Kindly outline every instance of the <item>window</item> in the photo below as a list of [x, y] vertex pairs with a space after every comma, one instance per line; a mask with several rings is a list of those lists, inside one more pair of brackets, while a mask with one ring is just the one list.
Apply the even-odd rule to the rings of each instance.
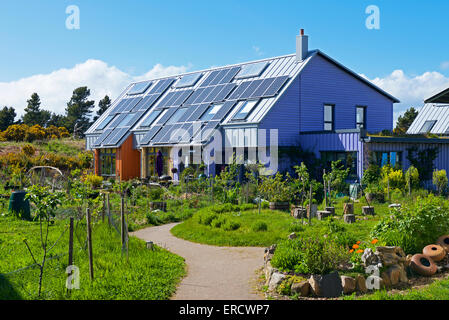
[[426, 120], [422, 127], [419, 133], [427, 133], [431, 131], [435, 124], [436, 124], [437, 120], [428, 120], [427, 122]]
[[379, 166], [380, 167], [382, 167], [386, 165], [389, 165], [394, 168], [397, 167], [401, 167], [402, 161], [402, 152], [392, 151], [378, 151], [373, 153], [373, 162]]
[[223, 105], [224, 104], [217, 104], [215, 105], [211, 105], [201, 117], [200, 120], [203, 121], [208, 121], [212, 119], [216, 113], [220, 110]]
[[189, 87], [195, 85], [202, 75], [201, 73], [194, 73], [196, 74], [185, 75], [173, 86], [176, 88], [180, 88]]
[[334, 128], [334, 106], [332, 105], [327, 104], [325, 105], [324, 106], [324, 130], [327, 131], [332, 131]]
[[321, 158], [325, 165], [326, 171], [331, 170], [331, 163], [334, 161], [340, 160], [342, 165], [346, 168], [350, 168], [350, 171], [348, 175], [348, 179], [357, 179], [357, 152], [333, 151], [321, 151]]
[[257, 62], [259, 63], [255, 63], [244, 65], [239, 72], [235, 78], [238, 79], [248, 78], [253, 77], [259, 76], [265, 69], [268, 65], [268, 62]]
[[161, 112], [161, 110], [156, 110], [152, 112], [151, 112], [149, 116], [144, 120], [140, 126], [143, 127], [149, 127], [159, 115]]
[[243, 102], [238, 112], [233, 116], [232, 120], [245, 120], [249, 114], [253, 109], [257, 103], [259, 101], [255, 100], [250, 100], [252, 101], [247, 101]]
[[100, 171], [101, 176], [115, 176], [116, 166], [116, 149], [99, 149], [100, 151], [100, 165], [101, 173]]
[[356, 128], [358, 129], [362, 129], [366, 128], [366, 107], [362, 106], [357, 106], [356, 109]]
[[162, 152], [163, 162], [163, 167], [162, 174], [165, 175], [169, 175], [169, 153], [168, 148], [146, 148], [147, 158], [147, 164], [146, 162], [147, 170], [147, 177], [158, 177], [156, 164], [157, 154], [159, 150]]

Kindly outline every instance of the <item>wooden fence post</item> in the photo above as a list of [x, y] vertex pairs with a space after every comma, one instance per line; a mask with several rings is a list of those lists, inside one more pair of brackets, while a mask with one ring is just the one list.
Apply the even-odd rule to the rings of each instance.
[[106, 196], [104, 192], [103, 194], [103, 201], [102, 216], [102, 222], [104, 222], [106, 207]]
[[71, 266], [73, 263], [73, 241], [74, 223], [74, 218], [72, 217], [70, 217], [69, 234], [69, 250], [68, 254], [69, 254], [68, 262], [68, 266]]
[[125, 195], [121, 194], [121, 206], [120, 210], [121, 218], [121, 240], [122, 248], [124, 247], [125, 239], [125, 223], [124, 210], [125, 212], [124, 203], [124, 196]]
[[88, 207], [86, 210], [87, 230], [88, 253], [89, 259], [89, 271], [91, 280], [95, 279], [94, 278], [93, 265], [93, 255], [92, 244], [91, 225], [91, 217], [90, 210]]
[[309, 213], [308, 217], [309, 227], [311, 224], [312, 207], [312, 183], [310, 183], [309, 200]]
[[109, 191], [106, 195], [106, 199], [107, 205], [106, 209], [107, 211], [108, 221], [109, 225], [111, 225], [111, 221], [110, 206], [110, 195]]

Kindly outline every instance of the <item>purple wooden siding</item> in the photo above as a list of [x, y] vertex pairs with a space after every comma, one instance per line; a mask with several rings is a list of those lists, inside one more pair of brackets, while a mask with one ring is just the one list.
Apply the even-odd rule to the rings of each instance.
[[301, 78], [297, 77], [263, 119], [259, 125], [259, 129], [278, 129], [279, 146], [293, 146], [298, 144], [299, 129], [300, 91], [299, 93], [300, 79]]
[[301, 94], [300, 127], [300, 131], [318, 131], [323, 130], [324, 119], [323, 112], [323, 104], [334, 104], [335, 108], [334, 129], [351, 129], [356, 128], [356, 105], [366, 106], [366, 124], [368, 132], [379, 132], [385, 129], [392, 130], [393, 126], [393, 102], [385, 96], [341, 69], [332, 63], [320, 56], [316, 56], [307, 64], [301, 73], [300, 90]]
[[318, 133], [314, 134], [300, 134], [300, 144], [304, 150], [315, 152], [316, 157], [321, 158], [320, 151], [353, 151], [357, 152], [357, 176], [361, 177], [363, 170], [363, 144], [360, 140], [360, 133]]
[[438, 155], [434, 162], [434, 168], [438, 170], [445, 169], [449, 174], [449, 144], [434, 144], [426, 143], [422, 144], [400, 143], [367, 143], [367, 149], [371, 151], [394, 152], [402, 152], [402, 158], [401, 160], [403, 169], [406, 170], [410, 167], [410, 163], [407, 158], [407, 149], [417, 145], [419, 150], [437, 147], [438, 151]]

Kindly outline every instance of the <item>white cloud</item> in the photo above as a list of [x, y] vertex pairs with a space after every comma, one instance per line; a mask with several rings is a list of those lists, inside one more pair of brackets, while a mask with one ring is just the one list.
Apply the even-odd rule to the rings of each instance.
[[263, 52], [262, 52], [260, 47], [256, 46], [252, 46], [252, 49], [255, 51], [256, 55], [261, 56], [263, 55]]
[[46, 74], [35, 75], [15, 81], [9, 82], [0, 82], [0, 106], [12, 106], [16, 109], [16, 113], [21, 116], [26, 105], [26, 100], [29, 99], [32, 93], [37, 92], [40, 96], [43, 108], [60, 114], [64, 113], [66, 105], [71, 96], [74, 89], [81, 86], [87, 86], [91, 91], [91, 98], [97, 102], [106, 95], [114, 99], [119, 95], [124, 88], [132, 82], [141, 80], [167, 76], [185, 72], [192, 66], [171, 66], [165, 67], [161, 64], [157, 64], [150, 70], [144, 74], [139, 76], [134, 76], [106, 63], [100, 60], [90, 59], [69, 69], [62, 69]]
[[406, 75], [403, 70], [395, 70], [389, 75], [383, 78], [378, 77], [373, 79], [369, 79], [365, 75], [361, 75], [369, 80], [387, 92], [399, 99], [402, 102], [394, 105], [394, 123], [396, 123], [397, 118], [410, 107], [418, 108], [422, 107], [425, 99], [441, 91], [449, 86], [449, 78], [438, 72], [434, 71], [430, 72], [426, 72], [421, 75], [411, 76]]

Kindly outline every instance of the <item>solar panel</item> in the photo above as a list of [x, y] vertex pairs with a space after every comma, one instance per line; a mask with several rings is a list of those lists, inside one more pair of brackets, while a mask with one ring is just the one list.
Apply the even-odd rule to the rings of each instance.
[[134, 117], [127, 123], [127, 127], [133, 127], [140, 119], [144, 113], [144, 111], [140, 111], [136, 113], [135, 113]]
[[237, 85], [233, 83], [231, 83], [224, 85], [223, 88], [217, 96], [215, 97], [214, 102], [221, 101], [225, 100], [226, 98], [230, 93]]
[[188, 129], [193, 126], [192, 125], [191, 123], [184, 123], [178, 128], [174, 130], [172, 128], [172, 133], [168, 142], [173, 143], [178, 143], [182, 141], [182, 138], [188, 134]]
[[164, 136], [159, 138], [155, 137], [159, 140], [156, 142], [160, 144], [163, 143], [173, 143], [173, 141], [177, 141], [180, 137], [176, 135], [176, 132], [180, 129], [182, 128], [183, 124], [173, 124], [175, 125], [170, 125], [169, 129], [167, 129]]
[[237, 79], [241, 79], [245, 78], [254, 77], [260, 76], [261, 74], [269, 64], [268, 62], [260, 62], [256, 63], [248, 64], [242, 66], [240, 71], [235, 78]]
[[121, 139], [128, 133], [129, 129], [130, 128], [121, 128], [120, 131], [116, 132], [118, 133], [114, 135], [112, 139], [102, 144], [107, 145], [114, 145], [118, 144]]
[[198, 81], [201, 78], [202, 74], [200, 73], [194, 73], [196, 74], [185, 75], [173, 86], [176, 88], [182, 88], [194, 86]]
[[276, 78], [267, 78], [269, 79], [264, 79], [258, 88], [253, 92], [249, 98], [257, 98], [262, 97], [264, 96], [264, 92], [269, 88]]
[[276, 95], [282, 87], [286, 82], [288, 80], [288, 76], [280, 76], [282, 77], [277, 77], [264, 93], [263, 95], [264, 97], [268, 97]]
[[103, 130], [110, 122], [113, 118], [115, 116], [111, 115], [108, 115], [97, 127], [95, 130], [97, 131], [98, 130]]
[[[160, 94], [156, 94], [145, 97], [144, 99], [146, 99], [145, 102], [142, 102], [137, 105], [140, 111], [145, 111], [150, 109], [154, 104], [160, 96]], [[134, 108], [133, 111], [135, 111]]]
[[219, 123], [218, 121], [210, 121], [212, 122], [208, 122], [199, 132], [197, 132], [193, 139], [193, 141], [198, 142], [203, 142], [208, 140], [214, 133]]
[[166, 134], [172, 129], [173, 125], [165, 125], [167, 126], [163, 126], [161, 130], [157, 133], [157, 135], [153, 137], [152, 142], [153, 143], [159, 143]]
[[185, 101], [185, 104], [195, 104], [193, 103], [198, 97], [206, 88], [200, 88], [196, 90], [195, 90], [193, 94], [186, 100], [188, 101]]
[[244, 92], [251, 83], [253, 81], [248, 81], [246, 82], [242, 82], [234, 91], [228, 98], [228, 100], [235, 100], [239, 99], [240, 95]]
[[121, 127], [119, 128], [125, 127], [129, 127], [128, 123], [130, 123], [131, 119], [136, 115], [132, 113], [128, 113], [130, 114], [125, 114], [125, 117], [123, 119], [116, 127]]
[[149, 94], [155, 94], [159, 93], [160, 94], [164, 92], [174, 81], [176, 79], [171, 78], [170, 79], [160, 80], [159, 81], [149, 92]]
[[175, 107], [176, 106], [182, 105], [193, 92], [195, 90], [183, 90], [185, 91], [180, 91], [181, 93], [178, 98], [174, 103]]
[[198, 97], [193, 102], [194, 104], [201, 103], [203, 102], [206, 97], [210, 94], [214, 87], [206, 87], [208, 88], [204, 88], [204, 89]]
[[147, 127], [151, 125], [155, 119], [159, 116], [162, 111], [160, 110], [154, 110], [149, 114], [141, 124], [140, 127]]
[[233, 79], [238, 72], [239, 72], [241, 68], [239, 67], [234, 67], [228, 70], [230, 71], [222, 78], [220, 82], [221, 84], [228, 83], [233, 80]]
[[97, 138], [93, 144], [95, 146], [100, 146], [102, 143], [109, 135], [113, 130], [114, 129], [107, 129]]
[[186, 121], [187, 122], [197, 121], [201, 115], [205, 112], [209, 105], [210, 104], [201, 104], [196, 110], [192, 112], [190, 116]]
[[110, 114], [114, 114], [119, 112], [119, 111], [127, 101], [127, 99], [123, 99], [121, 100], [120, 100], [111, 112]]
[[222, 89], [223, 89], [224, 85], [218, 85], [220, 86], [211, 87], [210, 93], [204, 98], [202, 102], [204, 103], [208, 102], [210, 103], [214, 101], [215, 101], [215, 97], [219, 94]]
[[235, 101], [226, 101], [220, 109], [214, 116], [211, 120], [224, 120], [224, 119], [236, 103]]
[[263, 81], [264, 80], [255, 80], [251, 82], [251, 83], [244, 92], [240, 95], [239, 99], [247, 99], [253, 94]]
[[166, 123], [167, 124], [173, 124], [179, 122], [179, 118], [184, 115], [184, 114], [187, 110], [187, 108], [179, 108], [170, 118]]
[[149, 81], [144, 81], [146, 82], [135, 83], [127, 93], [127, 95], [132, 95], [141, 94], [145, 92], [151, 84], [153, 82]]
[[116, 128], [119, 123], [126, 117], [126, 114], [119, 114], [115, 116], [113, 120], [108, 126], [108, 128], [112, 128], [112, 129]]
[[157, 124], [158, 124], [162, 125], [166, 123], [169, 118], [176, 112], [177, 108], [169, 108], [165, 114], [158, 120]]
[[143, 137], [140, 141], [139, 144], [142, 145], [147, 145], [151, 140], [158, 132], [162, 127], [160, 126], [155, 126], [151, 128], [150, 129]]
[[141, 99], [142, 98], [133, 98], [123, 109], [121, 112], [130, 112], [137, 104]]
[[216, 71], [212, 71], [209, 76], [205, 79], [201, 85], [201, 87], [204, 87], [209, 86], [210, 82], [214, 80], [216, 76], [220, 73], [221, 70], [214, 70]]
[[222, 71], [221, 69], [214, 79], [211, 80], [208, 85], [210, 86], [219, 84], [221, 81], [226, 75], [229, 71], [229, 69], [223, 69]]

